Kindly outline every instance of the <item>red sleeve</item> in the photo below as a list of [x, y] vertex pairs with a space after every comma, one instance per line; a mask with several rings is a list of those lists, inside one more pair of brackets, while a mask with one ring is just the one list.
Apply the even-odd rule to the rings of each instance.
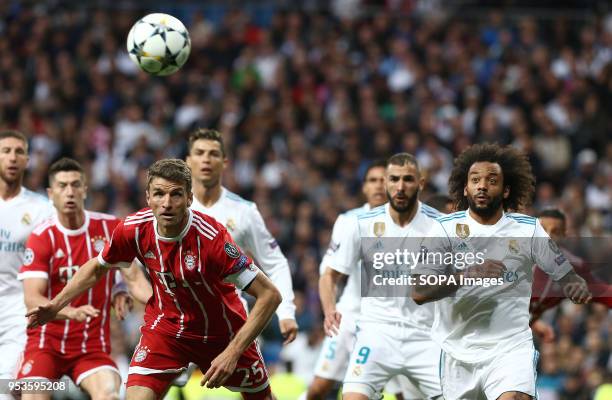
[[217, 223], [215, 227], [219, 232], [214, 238], [209, 249], [208, 256], [209, 265], [217, 266], [219, 275], [222, 279], [228, 276], [241, 272], [246, 269], [253, 263], [252, 259], [244, 254], [242, 250], [235, 243], [232, 237], [222, 225]]
[[50, 261], [53, 251], [47, 231], [46, 229], [41, 235], [31, 234], [27, 240], [26, 247], [24, 254], [24, 263], [21, 267], [17, 278], [20, 280], [31, 278], [39, 278], [48, 279]]
[[108, 242], [98, 256], [98, 261], [103, 265], [113, 265], [123, 263], [127, 263], [126, 267], [131, 263], [136, 256], [136, 250], [134, 234], [125, 228], [123, 221], [115, 227], [109, 244]]

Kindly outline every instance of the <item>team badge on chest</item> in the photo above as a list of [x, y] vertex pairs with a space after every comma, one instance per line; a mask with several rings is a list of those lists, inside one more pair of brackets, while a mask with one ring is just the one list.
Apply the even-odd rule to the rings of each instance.
[[466, 224], [456, 224], [456, 232], [457, 236], [463, 239], [467, 238], [470, 234], [470, 230], [468, 225]]
[[187, 252], [184, 257], [184, 263], [186, 268], [191, 271], [192, 270], [196, 267], [196, 257], [191, 252]]
[[385, 231], [385, 223], [383, 222], [375, 222], [373, 228], [374, 233], [377, 237], [381, 237], [384, 235]]
[[91, 238], [91, 240], [94, 250], [99, 253], [100, 252], [104, 249], [105, 243], [105, 238], [101, 236], [95, 236]]

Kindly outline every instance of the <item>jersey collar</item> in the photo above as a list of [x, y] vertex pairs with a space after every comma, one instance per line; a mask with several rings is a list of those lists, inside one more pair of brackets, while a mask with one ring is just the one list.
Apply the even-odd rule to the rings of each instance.
[[59, 220], [57, 213], [54, 214], [54, 220], [55, 224], [59, 231], [66, 235], [70, 236], [74, 236], [82, 234], [86, 232], [89, 226], [90, 220], [90, 216], [88, 211], [83, 210], [85, 217], [83, 225], [77, 229], [69, 229], [63, 226]]

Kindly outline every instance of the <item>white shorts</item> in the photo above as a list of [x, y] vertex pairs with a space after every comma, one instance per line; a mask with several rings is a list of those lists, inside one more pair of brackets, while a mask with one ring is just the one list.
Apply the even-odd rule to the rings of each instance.
[[[26, 330], [27, 321], [25, 315], [25, 306], [21, 307], [10, 307], [10, 312], [3, 312], [0, 316], [0, 355], [0, 379], [8, 379], [15, 378], [23, 353], [27, 339]], [[8, 304], [16, 304], [17, 299], [13, 300], [5, 299]], [[19, 301], [23, 304], [23, 296], [19, 296]]]
[[396, 394], [401, 393], [405, 400], [420, 400], [424, 398], [424, 396], [420, 390], [404, 375], [396, 375], [389, 380], [386, 385], [384, 389], [385, 393]]
[[344, 378], [350, 356], [354, 346], [356, 328], [354, 315], [346, 313], [342, 317], [338, 335], [325, 338], [314, 371], [314, 375], [321, 378], [332, 380], [340, 382]]
[[454, 359], [449, 355], [443, 352], [441, 358], [441, 379], [443, 392], [445, 400], [478, 400], [483, 399], [494, 400], [506, 392], [515, 391], [524, 393], [536, 397], [536, 370], [539, 354], [535, 349], [532, 341], [528, 341], [507, 352], [500, 354], [492, 359], [477, 363], [467, 363]]
[[431, 399], [442, 395], [439, 377], [439, 364], [441, 349], [431, 338], [429, 332], [403, 324], [377, 323], [358, 324], [357, 339], [350, 360], [348, 369], [344, 378], [343, 393], [355, 392], [363, 394], [371, 399], [381, 398], [384, 386], [394, 375], [403, 375], [407, 377], [418, 392], [414, 394], [409, 398]]

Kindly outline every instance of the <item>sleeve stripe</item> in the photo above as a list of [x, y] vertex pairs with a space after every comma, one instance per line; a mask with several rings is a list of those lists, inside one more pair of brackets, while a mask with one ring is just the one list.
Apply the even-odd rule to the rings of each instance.
[[48, 273], [43, 271], [26, 271], [18, 274], [17, 279], [21, 281], [22, 280], [26, 279], [35, 278], [48, 279]]
[[154, 217], [151, 217], [147, 218], [140, 219], [134, 220], [132, 220], [124, 222], [124, 224], [125, 226], [130, 225], [142, 224], [143, 223], [154, 220]]
[[210, 240], [216, 236], [218, 232], [215, 230], [211, 228], [209, 224], [204, 225], [199, 221], [195, 218], [194, 217], [193, 223], [194, 221], [194, 225], [202, 231], [206, 232], [211, 236]]
[[210, 240], [213, 240], [214, 238], [214, 236], [210, 236], [210, 234], [206, 232], [203, 231], [198, 225], [194, 225], [199, 233], [205, 237]]
[[212, 232], [214, 237], [218, 232], [215, 228], [203, 219], [200, 217], [194, 214], [194, 221], [198, 222], [199, 224], [202, 228], [206, 228]]

